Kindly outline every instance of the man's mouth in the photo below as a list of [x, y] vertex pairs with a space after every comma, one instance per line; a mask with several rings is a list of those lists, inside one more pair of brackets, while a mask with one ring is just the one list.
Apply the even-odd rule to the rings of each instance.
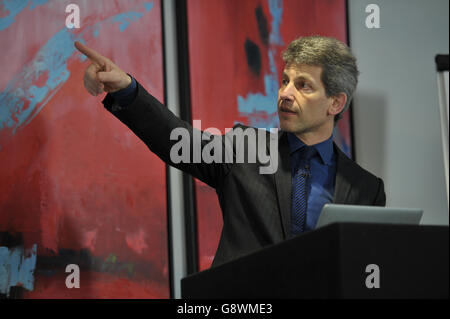
[[281, 105], [280, 108], [280, 112], [282, 112], [284, 114], [297, 114], [298, 112], [290, 108], [283, 105]]

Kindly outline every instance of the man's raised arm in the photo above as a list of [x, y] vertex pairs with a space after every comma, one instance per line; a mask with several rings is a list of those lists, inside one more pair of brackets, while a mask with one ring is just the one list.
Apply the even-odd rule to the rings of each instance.
[[[109, 111], [134, 132], [149, 148], [154, 153], [165, 162], [190, 174], [213, 187], [217, 187], [229, 170], [230, 165], [223, 163], [196, 163], [192, 160], [194, 139], [200, 132], [194, 135], [194, 130], [190, 124], [178, 118], [149, 93], [136, 81], [109, 59], [79, 42], [75, 42], [75, 47], [89, 59], [91, 63], [87, 68], [84, 75], [84, 86], [91, 95], [96, 96], [104, 92], [109, 93], [103, 101], [105, 108]], [[170, 138], [172, 133], [181, 130], [186, 130], [188, 137], [187, 145], [190, 149], [190, 161], [175, 163], [171, 158], [171, 149], [178, 141]], [[202, 139], [199, 141], [201, 150], [209, 142]], [[119, 103], [125, 92], [125, 106]], [[126, 93], [132, 88], [132, 94]]]

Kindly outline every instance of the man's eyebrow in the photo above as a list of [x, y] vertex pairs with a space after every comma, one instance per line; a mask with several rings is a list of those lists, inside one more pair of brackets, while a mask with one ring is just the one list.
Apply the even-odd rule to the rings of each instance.
[[[306, 75], [299, 75], [294, 78], [294, 81], [301, 79], [303, 79], [309, 81], [313, 83], [315, 83], [315, 81], [310, 77]], [[283, 72], [282, 76], [285, 77], [289, 78], [289, 77], [283, 70]]]

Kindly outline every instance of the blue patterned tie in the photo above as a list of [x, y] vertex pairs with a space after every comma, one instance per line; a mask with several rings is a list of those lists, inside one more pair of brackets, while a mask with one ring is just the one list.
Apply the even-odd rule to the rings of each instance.
[[308, 183], [310, 175], [310, 160], [314, 155], [316, 151], [314, 147], [304, 145], [298, 152], [300, 152], [300, 157], [299, 166], [295, 170], [295, 174], [292, 181], [292, 198], [291, 235], [294, 236], [303, 232], [305, 227], [306, 219], [308, 195], [307, 191], [308, 189]]

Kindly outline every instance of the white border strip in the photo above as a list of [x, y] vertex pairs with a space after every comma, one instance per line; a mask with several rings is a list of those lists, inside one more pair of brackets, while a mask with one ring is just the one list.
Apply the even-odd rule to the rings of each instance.
[[[187, 268], [185, 238], [184, 205], [182, 175], [181, 171], [169, 166], [168, 174], [168, 178], [170, 182], [170, 191], [171, 223], [169, 226], [171, 230], [171, 253], [172, 276], [172, 285], [173, 297], [177, 299], [181, 299], [181, 279], [187, 275]], [[166, 88], [167, 100], [165, 103], [172, 112], [177, 116], [180, 114], [179, 105], [178, 74], [177, 53], [177, 45], [175, 0], [164, 0], [163, 11], [164, 24], [163, 27], [165, 39], [164, 48]]]

